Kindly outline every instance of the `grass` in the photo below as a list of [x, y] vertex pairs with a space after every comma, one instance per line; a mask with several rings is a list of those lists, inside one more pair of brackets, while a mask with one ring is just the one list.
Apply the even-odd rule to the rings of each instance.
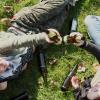
[[[67, 76], [70, 69], [70, 68], [74, 66], [77, 61], [81, 61], [85, 63], [87, 69], [85, 73], [76, 73], [79, 78], [80, 79], [81, 79], [90, 75], [94, 74], [94, 72], [92, 66], [93, 63], [97, 63], [97, 62], [96, 58], [84, 50], [74, 47], [76, 46], [70, 45], [66, 46], [63, 44], [59, 46], [55, 46], [53, 45], [47, 49], [46, 54], [46, 63], [48, 70], [48, 86], [44, 86], [42, 78], [38, 70], [36, 60], [36, 56], [34, 56], [34, 58], [33, 62], [29, 64], [28, 69], [20, 75], [17, 79], [10, 81], [9, 82], [7, 90], [5, 91], [0, 92], [0, 100], [9, 100], [9, 98], [14, 96], [20, 93], [21, 91], [26, 90], [28, 91], [29, 95], [29, 100], [74, 100], [72, 89], [71, 87], [66, 93], [62, 93], [60, 89], [65, 77]], [[84, 24], [84, 19], [87, 15], [92, 14], [96, 15], [100, 15], [100, 1], [98, 0], [79, 0], [82, 1], [77, 4], [77, 8], [71, 11], [71, 16], [75, 15], [74, 16], [78, 19], [78, 26], [77, 30], [85, 35], [87, 39], [89, 39], [86, 28]], [[29, 6], [28, 5], [37, 3], [37, 1], [33, 0], [23, 0], [23, 1], [17, 4], [13, 3], [12, 4], [14, 8], [14, 13], [15, 13], [20, 9], [25, 6]], [[1, 0], [0, 3], [0, 8], [1, 6], [0, 13], [0, 18], [7, 17], [7, 15], [2, 14], [4, 13], [2, 8], [6, 1], [11, 1], [9, 0]], [[55, 57], [57, 60], [57, 64], [53, 65], [50, 65], [49, 63], [49, 59]], [[68, 22], [65, 22], [63, 29], [62, 27], [62, 32], [65, 33], [67, 33], [67, 29], [66, 31], [68, 25], [66, 23]], [[56, 84], [52, 84], [52, 81], [56, 82], [54, 83]], [[1, 31], [3, 27], [1, 26]], [[71, 65], [70, 66], [70, 67], [67, 66]]]

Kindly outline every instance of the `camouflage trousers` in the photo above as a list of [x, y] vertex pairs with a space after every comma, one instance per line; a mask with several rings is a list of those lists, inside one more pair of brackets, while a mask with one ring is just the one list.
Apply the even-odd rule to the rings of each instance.
[[[58, 30], [60, 30], [67, 16], [67, 11], [65, 6], [65, 9], [62, 10], [61, 13], [60, 13], [56, 16], [52, 17], [49, 21], [48, 20], [45, 26], [46, 27], [51, 28], [49, 27], [53, 28], [52, 27]], [[40, 2], [45, 1], [47, 0], [40, 0]]]
[[61, 29], [61, 25], [62, 26], [67, 15], [66, 16], [67, 11], [66, 13], [66, 6], [69, 4], [66, 2], [64, 2], [69, 0], [53, 0], [55, 1], [51, 0], [43, 0], [41, 1], [37, 4], [33, 6], [29, 7], [26, 7], [21, 10], [16, 14], [15, 15], [16, 18], [15, 21], [17, 24], [29, 29], [41, 27], [45, 29], [50, 28], [54, 28], [58, 30]]

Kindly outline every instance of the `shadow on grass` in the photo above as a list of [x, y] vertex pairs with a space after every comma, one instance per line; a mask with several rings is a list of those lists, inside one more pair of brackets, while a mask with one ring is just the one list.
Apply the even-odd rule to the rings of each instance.
[[61, 31], [63, 34], [64, 35], [71, 33], [70, 32], [70, 31], [71, 22], [74, 16], [76, 19], [79, 15], [81, 11], [83, 3], [86, 1], [84, 0], [80, 0], [76, 3], [75, 7], [71, 7], [71, 8], [68, 13], [68, 15], [61, 30]]
[[[0, 92], [0, 100], [11, 100], [9, 99], [18, 95], [24, 91], [27, 91], [28, 92], [29, 100], [37, 100], [38, 87], [39, 87], [38, 83], [38, 79], [40, 76], [38, 69], [36, 66], [38, 66], [34, 63], [29, 63], [27, 70], [26, 70], [22, 73], [21, 74], [18, 78], [13, 80], [9, 81], [7, 90], [5, 91]], [[36, 60], [33, 61], [36, 62]]]
[[[73, 57], [74, 55], [73, 54], [77, 53], [79, 50], [79, 48], [78, 48], [73, 45], [67, 45], [61, 44], [63, 45], [56, 46], [54, 45], [47, 49], [47, 56], [46, 56], [48, 64], [49, 64], [49, 59], [53, 59], [53, 58], [58, 60], [61, 59], [59, 60], [63, 59], [67, 60], [70, 59], [74, 59], [75, 61], [75, 57]], [[49, 53], [49, 51], [50, 51], [50, 52]]]

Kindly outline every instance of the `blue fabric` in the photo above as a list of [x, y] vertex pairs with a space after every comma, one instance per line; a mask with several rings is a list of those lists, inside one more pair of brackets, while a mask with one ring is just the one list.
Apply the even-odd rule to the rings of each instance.
[[33, 50], [34, 49], [30, 48], [26, 51], [28, 52], [24, 54], [19, 56], [19, 55], [14, 56], [2, 57], [5, 59], [10, 62], [10, 66], [6, 69], [4, 73], [0, 74], [0, 82], [6, 81], [16, 78], [22, 71], [22, 67], [27, 63], [33, 59]]
[[100, 46], [100, 16], [88, 15], [85, 19], [85, 24], [87, 27], [87, 28], [89, 35], [95, 44]]
[[[28, 47], [23, 48], [15, 49], [3, 54], [0, 54], [0, 58], [1, 57], [6, 60], [10, 62], [10, 66], [6, 69], [4, 73], [0, 74], [0, 82], [8, 81], [8, 80], [16, 78], [22, 71], [22, 67], [31, 60], [32, 60], [33, 56], [33, 49]], [[11, 34], [21, 35], [25, 34], [15, 29], [11, 28], [10, 27], [8, 31], [12, 33]]]

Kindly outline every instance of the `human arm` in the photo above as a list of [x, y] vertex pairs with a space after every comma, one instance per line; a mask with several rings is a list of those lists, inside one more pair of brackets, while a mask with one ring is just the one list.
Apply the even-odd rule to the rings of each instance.
[[37, 34], [31, 35], [26, 35], [18, 36], [14, 35], [7, 37], [6, 36], [3, 40], [1, 37], [0, 42], [0, 50], [1, 52], [6, 49], [13, 49], [23, 47], [28, 47], [34, 45], [36, 45], [40, 43], [46, 42], [46, 36], [45, 38], [46, 34], [44, 32], [43, 34], [41, 33]]
[[[24, 34], [26, 35], [22, 35], [18, 36], [17, 34], [17, 36], [12, 33], [10, 33], [0, 32], [3, 34], [0, 34], [0, 38], [1, 36], [0, 41], [0, 52], [9, 50], [13, 49], [16, 49], [22, 47], [28, 47], [33, 45], [36, 46], [36, 45], [43, 44], [44, 45], [46, 43], [50, 43], [48, 44], [52, 43], [57, 44], [61, 44], [62, 40], [61, 41], [61, 37], [58, 31], [54, 29], [48, 29], [47, 32], [37, 33], [39, 34], [28, 35]], [[49, 36], [51, 33], [56, 34], [53, 36], [57, 35], [56, 36], [58, 40], [59, 41], [54, 42], [56, 41], [50, 39], [52, 38]]]
[[[33, 37], [33, 35], [29, 35], [17, 36], [11, 33], [10, 34], [6, 33], [4, 34], [7, 36], [0, 38], [0, 53], [2, 54], [8, 52], [13, 49], [16, 49], [22, 47], [26, 47], [35, 45], [35, 46], [40, 43], [42, 44], [42, 43], [47, 41], [46, 38], [47, 34], [46, 36], [46, 33], [41, 34], [43, 33], [36, 34], [35, 33]], [[8, 61], [4, 58], [0, 57], [0, 74], [2, 74], [9, 66], [10, 62]]]
[[[78, 32], [74, 32], [69, 35], [69, 36], [71, 40], [70, 43], [71, 43], [78, 47], [82, 48], [86, 50], [95, 56], [99, 62], [100, 64], [100, 47], [92, 43], [87, 41], [83, 38], [83, 34], [82, 34]], [[66, 44], [67, 42], [68, 44], [68, 36], [63, 37], [66, 39], [64, 40]]]
[[1, 74], [5, 71], [8, 66], [9, 68], [10, 63], [4, 59], [2, 58], [0, 58], [0, 74]]
[[88, 41], [84, 42], [85, 43], [81, 46], [80, 47], [88, 51], [96, 57], [100, 64], [100, 46], [98, 46], [90, 42], [86, 42]]
[[[58, 31], [54, 29], [48, 29], [48, 33], [49, 32], [48, 34], [44, 32], [37, 34], [31, 35], [27, 35], [17, 36], [11, 33], [9, 34], [10, 33], [0, 32], [3, 34], [0, 34], [0, 37], [3, 37], [1, 38], [0, 39], [0, 53], [11, 51], [10, 50], [22, 47], [34, 46], [33, 45], [35, 46], [41, 44], [45, 45], [43, 44], [46, 43], [50, 43], [48, 44], [52, 43], [57, 44], [61, 43], [61, 40], [59, 38], [61, 38]], [[0, 58], [0, 73], [2, 73], [7, 69], [5, 68], [9, 67], [9, 62], [6, 60], [2, 58]], [[51, 39], [48, 35], [49, 33], [50, 36], [50, 33], [54, 33], [53, 36], [55, 33], [58, 38], [56, 39], [59, 39], [59, 41], [57, 42], [52, 41]]]

